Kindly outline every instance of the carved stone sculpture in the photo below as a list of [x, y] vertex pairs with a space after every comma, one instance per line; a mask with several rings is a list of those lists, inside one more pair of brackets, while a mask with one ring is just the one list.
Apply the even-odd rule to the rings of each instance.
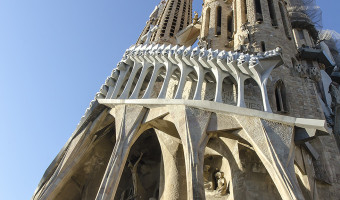
[[198, 23], [198, 14], [195, 10], [194, 12], [195, 14], [193, 19], [193, 23], [194, 25]]
[[133, 191], [134, 197], [136, 197], [138, 193], [138, 172], [137, 174], [138, 165], [143, 155], [143, 153], [141, 153], [139, 159], [137, 160], [135, 164], [132, 164], [130, 160], [128, 166], [130, 168], [132, 176], [133, 185], [134, 189]]
[[217, 194], [223, 196], [221, 195], [226, 195], [227, 193], [227, 182], [225, 178], [224, 177], [224, 173], [222, 172], [217, 172], [215, 175], [217, 183], [217, 189], [216, 187]]

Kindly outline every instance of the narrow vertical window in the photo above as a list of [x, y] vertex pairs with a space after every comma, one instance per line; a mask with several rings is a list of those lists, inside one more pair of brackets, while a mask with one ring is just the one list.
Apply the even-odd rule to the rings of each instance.
[[248, 21], [248, 17], [247, 14], [248, 16], [247, 7], [247, 0], [242, 0], [242, 12], [243, 12], [242, 16], [243, 14], [242, 19], [242, 24], [246, 23]]
[[221, 31], [222, 17], [222, 10], [220, 6], [218, 6], [217, 9], [216, 24], [215, 36], [216, 35], [221, 35]]
[[276, 16], [275, 9], [274, 5], [273, 0], [268, 0], [269, 13], [270, 13], [271, 20], [272, 26], [277, 27], [278, 25]]
[[210, 17], [210, 9], [209, 7], [206, 11], [205, 19], [204, 22], [205, 20], [204, 29], [204, 36], [202, 37], [206, 37], [209, 33], [209, 29]]
[[228, 39], [231, 39], [232, 37], [233, 32], [232, 34], [233, 31], [233, 13], [230, 13], [232, 14], [228, 16]]
[[262, 40], [261, 45], [261, 51], [264, 52], [266, 51], [265, 41], [264, 43]]
[[279, 1], [279, 6], [281, 14], [281, 16], [284, 28], [285, 33], [287, 38], [290, 39], [291, 39], [291, 37], [289, 31], [287, 19], [284, 7], [282, 3], [280, 2]]
[[276, 85], [275, 90], [275, 94], [277, 110], [279, 112], [288, 112], [288, 109], [286, 99], [286, 92], [284, 84], [282, 80], [279, 80]]
[[260, 22], [259, 23], [263, 22], [263, 18], [262, 13], [261, 3], [260, 0], [255, 0], [255, 4], [256, 18], [256, 22]]

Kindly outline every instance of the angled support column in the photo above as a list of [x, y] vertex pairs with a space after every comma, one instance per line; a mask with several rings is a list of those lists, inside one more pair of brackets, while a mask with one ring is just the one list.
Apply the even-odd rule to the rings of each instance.
[[171, 63], [167, 63], [166, 66], [166, 76], [163, 83], [160, 93], [158, 97], [158, 99], [164, 99], [166, 96], [168, 88], [171, 78], [173, 74], [176, 69], [176, 67]]
[[128, 99], [129, 97], [130, 92], [132, 88], [131, 89], [134, 80], [136, 77], [136, 75], [138, 71], [142, 66], [143, 65], [135, 60], [133, 68], [125, 87], [122, 93], [119, 98], [120, 99]]
[[120, 72], [115, 88], [112, 93], [112, 95], [107, 98], [111, 99], [116, 99], [121, 88], [123, 84], [128, 77], [127, 76], [129, 70], [129, 66], [124, 63], [120, 62], [117, 67], [118, 70], [120, 70]]
[[184, 150], [184, 154], [186, 163], [187, 183], [187, 199], [201, 200], [205, 199], [205, 195], [203, 182], [203, 175], [204, 153], [205, 148], [211, 136], [206, 133], [206, 130], [210, 120], [211, 113], [206, 111], [201, 110], [194, 108], [182, 106], [169, 106], [170, 115], [178, 131], [181, 138]]
[[114, 148], [102, 181], [99, 190], [97, 194], [96, 200], [113, 200], [115, 196], [125, 164], [131, 147], [141, 133], [143, 131], [139, 131], [141, 123], [145, 115], [146, 111], [145, 107], [139, 106], [128, 106], [122, 105], [115, 107], [116, 127], [116, 143]]
[[145, 93], [144, 94], [142, 98], [145, 99], [151, 98], [149, 97], [151, 96], [154, 86], [154, 85], [158, 76], [159, 76], [160, 72], [160, 68], [165, 65], [162, 64], [157, 62], [154, 65], [154, 70], [151, 78]]
[[144, 59], [143, 64], [143, 68], [139, 78], [133, 91], [130, 97], [130, 99], [138, 99], [138, 96], [140, 92], [142, 86], [145, 80], [145, 78], [148, 73], [150, 69], [149, 69], [152, 65], [153, 64], [146, 62]]
[[243, 127], [243, 131], [239, 132], [240, 136], [251, 144], [270, 175], [280, 194], [283, 200], [304, 200], [304, 198], [298, 184], [295, 173], [294, 166], [294, 154], [295, 150], [294, 137], [294, 127], [253, 117], [235, 116], [240, 125]]
[[184, 88], [187, 80], [186, 81], [187, 76], [191, 73], [193, 69], [185, 64], [184, 63], [180, 63], [182, 64], [179, 64], [179, 66], [181, 70], [181, 76], [178, 87], [176, 92], [174, 100], [175, 99], [181, 99], [182, 97]]
[[194, 68], [198, 76], [198, 80], [197, 84], [196, 89], [193, 100], [202, 100], [202, 90], [204, 79], [206, 73], [201, 64], [196, 60], [192, 58], [191, 57], [190, 61], [194, 64]]
[[270, 106], [267, 91], [267, 82], [273, 69], [283, 64], [282, 56], [278, 55], [274, 55], [276, 56], [272, 56], [257, 60], [255, 59], [257, 58], [252, 58], [250, 61], [249, 69], [251, 72], [251, 77], [256, 81], [260, 88], [263, 101], [264, 111], [268, 112], [272, 112], [272, 110]]
[[216, 85], [215, 98], [215, 102], [223, 103], [221, 102], [223, 102], [222, 95], [222, 90], [223, 82], [226, 77], [228, 77], [229, 76], [225, 73], [223, 73], [221, 69], [217, 67], [215, 68], [213, 68], [212, 71], [216, 79]]
[[159, 192], [160, 195], [159, 200], [187, 200], [186, 187], [186, 182], [185, 163], [183, 151], [183, 147], [179, 138], [174, 137], [162, 131], [155, 129], [161, 148], [163, 161], [163, 172], [161, 172], [161, 178]]
[[223, 52], [219, 56], [217, 60], [217, 64], [224, 70], [228, 71], [234, 78], [237, 82], [238, 92], [237, 106], [240, 107], [246, 107], [246, 106], [244, 98], [244, 83], [246, 79], [250, 78], [250, 77], [244, 74], [238, 69], [237, 65], [237, 61], [233, 60], [228, 61], [230, 62], [225, 61], [226, 54], [227, 53]]

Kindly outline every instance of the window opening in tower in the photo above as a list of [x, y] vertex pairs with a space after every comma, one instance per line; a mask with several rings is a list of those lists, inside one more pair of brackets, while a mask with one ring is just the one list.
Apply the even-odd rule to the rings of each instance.
[[222, 19], [221, 20], [222, 16], [222, 10], [221, 6], [219, 6], [217, 7], [217, 11], [216, 26], [215, 35], [217, 36], [221, 35], [221, 31]]
[[255, 4], [256, 16], [256, 22], [260, 22], [259, 23], [263, 22], [263, 20], [262, 9], [260, 0], [255, 0]]
[[273, 0], [268, 0], [269, 13], [270, 13], [271, 20], [272, 26], [276, 27], [278, 26], [276, 14], [274, 5]]
[[287, 38], [290, 39], [291, 39], [291, 37], [289, 31], [287, 19], [284, 7], [282, 3], [283, 2], [279, 2], [279, 6], [281, 14], [281, 16], [284, 28], [285, 33]]

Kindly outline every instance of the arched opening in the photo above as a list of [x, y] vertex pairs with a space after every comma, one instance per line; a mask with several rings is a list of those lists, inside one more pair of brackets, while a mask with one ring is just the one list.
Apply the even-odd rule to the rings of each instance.
[[275, 93], [276, 105], [277, 111], [283, 113], [287, 113], [288, 111], [287, 100], [286, 95], [286, 91], [285, 86], [282, 80], [278, 80], [275, 87]]
[[182, 98], [185, 99], [193, 99], [196, 90], [198, 79], [198, 78], [197, 74], [195, 70], [194, 70], [187, 76], [187, 80], [184, 87]]
[[254, 0], [255, 5], [256, 17], [255, 15], [256, 19], [257, 24], [258, 23], [262, 23], [263, 21], [262, 9], [261, 5], [261, 1], [259, 0]]
[[144, 132], [137, 140], [133, 145], [129, 152], [129, 155], [122, 174], [115, 197], [115, 199], [139, 199], [141, 200], [153, 198], [158, 199], [159, 195], [159, 190], [161, 163], [162, 156], [161, 151], [160, 144], [158, 140], [155, 132], [152, 128]]
[[244, 84], [244, 93], [245, 103], [247, 107], [248, 108], [263, 111], [264, 109], [263, 102], [261, 94], [261, 90], [257, 83], [252, 79], [250, 78], [246, 80]]
[[281, 197], [271, 177], [267, 171], [264, 165], [251, 145], [246, 141], [236, 136], [240, 130], [234, 130], [232, 131], [216, 131], [216, 136], [210, 139], [205, 150], [204, 157], [204, 168], [203, 172], [204, 178], [205, 195], [207, 200], [214, 200], [219, 199], [223, 200], [232, 199], [257, 199], [257, 198], [266, 200], [281, 199]]
[[291, 37], [289, 29], [289, 25], [287, 19], [286, 12], [284, 6], [282, 2], [279, 2], [279, 6], [282, 20], [284, 28], [285, 33], [287, 38], [288, 38], [290, 41]]
[[271, 20], [272, 26], [276, 27], [278, 26], [276, 14], [274, 5], [273, 0], [267, 0], [268, 4], [269, 12]]
[[158, 97], [163, 85], [166, 74], [166, 69], [164, 66], [159, 69], [159, 73], [156, 80], [155, 84], [154, 84], [151, 96], [151, 98], [156, 98]]
[[154, 66], [151, 67], [150, 68], [149, 66], [148, 71], [145, 77], [143, 82], [142, 83], [139, 93], [138, 98], [142, 98], [150, 82], [151, 78], [153, 74], [154, 68], [155, 70]]
[[216, 88], [216, 81], [215, 77], [212, 72], [208, 72], [205, 74], [204, 81], [202, 87], [202, 99], [205, 100], [209, 101], [213, 101], [215, 100]]
[[205, 17], [204, 22], [204, 28], [203, 26], [204, 30], [203, 33], [204, 33], [203, 37], [204, 37], [208, 36], [209, 32], [210, 17], [211, 9], [209, 8], [207, 8]]
[[222, 90], [222, 99], [223, 103], [231, 105], [237, 105], [237, 99], [238, 95], [237, 90], [237, 85], [236, 81], [233, 77], [229, 76], [230, 77], [226, 77], [223, 81]]
[[222, 10], [221, 6], [218, 6], [216, 12], [216, 22], [215, 31], [215, 35], [217, 36], [221, 35], [222, 19]]

